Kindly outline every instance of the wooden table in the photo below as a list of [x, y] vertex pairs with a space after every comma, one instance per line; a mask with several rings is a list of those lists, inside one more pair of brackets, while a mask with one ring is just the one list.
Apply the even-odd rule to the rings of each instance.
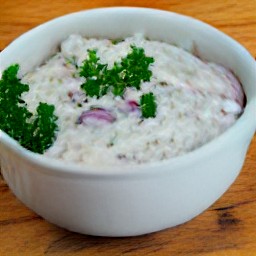
[[[205, 255], [210, 256], [235, 255], [256, 255], [256, 136], [254, 136], [242, 172], [231, 188], [209, 209], [188, 223], [156, 233], [138, 237], [128, 238], [106, 238], [86, 236], [69, 232], [50, 224], [28, 209], [14, 197], [2, 178], [0, 178], [0, 255], [97, 255], [113, 256], [118, 255]], [[73, 1], [48, 0], [40, 1], [0, 0], [0, 50], [4, 49], [11, 41], [23, 33], [41, 23], [58, 16], [68, 13], [90, 8], [108, 6], [137, 6], [150, 7], [168, 10], [192, 16], [208, 23], [228, 34], [245, 46], [256, 57], [256, 0], [230, 1], [217, 0], [213, 1], [200, 0], [190, 1], [161, 0], [119, 1], [115, 0]]]

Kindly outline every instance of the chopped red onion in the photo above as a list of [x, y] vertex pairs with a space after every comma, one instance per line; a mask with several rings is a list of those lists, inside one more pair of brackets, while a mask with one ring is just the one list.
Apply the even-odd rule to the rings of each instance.
[[129, 110], [132, 111], [130, 112], [137, 111], [139, 107], [139, 104], [134, 100], [129, 100], [127, 103], [127, 105], [129, 106]]
[[78, 119], [78, 123], [81, 124], [93, 124], [97, 125], [99, 122], [97, 121], [99, 121], [103, 123], [112, 123], [117, 120], [116, 119], [116, 118], [110, 111], [103, 108], [93, 108], [93, 109], [85, 111], [84, 110]]
[[118, 104], [118, 108], [121, 112], [126, 113], [134, 112], [139, 111], [139, 104], [134, 100], [129, 100]]

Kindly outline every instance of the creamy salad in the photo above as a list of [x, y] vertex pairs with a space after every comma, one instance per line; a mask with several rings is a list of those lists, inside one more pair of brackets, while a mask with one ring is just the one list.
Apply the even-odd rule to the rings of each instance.
[[[142, 35], [137, 35], [118, 41], [113, 41], [106, 39], [83, 38], [79, 35], [71, 35], [61, 43], [60, 50], [43, 65], [28, 73], [22, 78], [22, 82], [30, 84], [30, 90], [22, 95], [23, 99], [31, 112], [35, 112], [38, 102], [44, 102], [55, 105], [55, 113], [58, 118], [58, 129], [56, 140], [53, 144], [44, 154], [50, 157], [80, 164], [88, 164], [96, 166], [109, 165], [138, 164], [159, 161], [185, 154], [203, 145], [222, 133], [235, 122], [243, 110], [244, 95], [241, 85], [231, 71], [219, 65], [203, 61], [189, 52], [175, 46], [162, 42], [147, 40]], [[116, 95], [110, 91], [100, 97], [87, 95], [86, 91], [80, 86], [86, 83], [86, 78], [78, 74], [81, 67], [88, 57], [90, 50], [96, 52], [99, 62], [107, 65], [106, 69], [111, 69], [131, 52], [131, 46], [143, 48], [146, 56], [153, 58], [153, 62], [148, 66], [152, 74], [149, 81], [142, 81], [139, 89], [127, 86], [122, 95]], [[155, 96], [156, 111], [154, 116], [147, 118], [143, 117], [140, 102], [142, 95], [151, 93]]]

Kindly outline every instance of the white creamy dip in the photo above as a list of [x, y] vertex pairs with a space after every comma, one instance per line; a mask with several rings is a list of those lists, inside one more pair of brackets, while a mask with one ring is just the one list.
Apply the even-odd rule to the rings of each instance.
[[[44, 64], [33, 71], [28, 73], [22, 78], [22, 82], [31, 85], [28, 93], [23, 94], [23, 98], [28, 105], [28, 109], [34, 113], [39, 102], [44, 102], [55, 105], [55, 113], [58, 117], [58, 127], [57, 138], [53, 145], [45, 152], [47, 156], [81, 164], [102, 165], [138, 164], [148, 162], [154, 162], [184, 154], [193, 150], [208, 142], [223, 132], [234, 123], [242, 111], [244, 96], [241, 86], [231, 71], [219, 65], [203, 61], [183, 49], [161, 42], [147, 40], [139, 35], [128, 38], [114, 45], [111, 40], [87, 39], [79, 35], [71, 35], [61, 45], [61, 50]], [[87, 57], [89, 49], [96, 49], [100, 62], [107, 63], [110, 69], [115, 61], [119, 61], [131, 51], [130, 44], [144, 49], [146, 55], [154, 58], [154, 63], [150, 65], [152, 76], [149, 82], [142, 82], [140, 91], [130, 87], [126, 90], [123, 98], [115, 96], [110, 92], [98, 99], [94, 97], [88, 97], [81, 88], [81, 84], [85, 82], [85, 78], [80, 77], [78, 68]], [[140, 109], [135, 107], [141, 95], [152, 91], [156, 98], [157, 108], [156, 117], [146, 119], [141, 117]], [[114, 118], [111, 122], [90, 119], [85, 123], [78, 122], [83, 112], [89, 110], [93, 106], [104, 109]]]

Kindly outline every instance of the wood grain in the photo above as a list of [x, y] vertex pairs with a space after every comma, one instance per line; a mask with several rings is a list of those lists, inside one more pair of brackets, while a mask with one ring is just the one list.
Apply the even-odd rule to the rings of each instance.
[[[156, 233], [138, 237], [126, 238], [107, 238], [86, 236], [69, 232], [59, 228], [47, 222], [28, 209], [15, 198], [0, 176], [0, 255], [97, 255], [111, 256], [122, 255], [193, 255], [222, 256], [227, 255], [238, 256], [242, 255], [251, 256], [256, 255], [256, 136], [254, 136], [241, 173], [239, 177], [227, 192], [209, 209], [188, 223]], [[256, 0], [233, 1], [229, 0], [225, 1], [221, 0], [209, 1], [200, 0], [188, 1], [163, 0], [157, 1], [144, 0], [136, 1], [106, 1], [102, 0], [86, 1], [63, 1], [57, 0], [53, 1], [45, 0], [32, 1], [8, 0], [0, 0], [0, 50], [4, 49], [10, 42], [23, 33], [41, 23], [64, 14], [90, 8], [109, 6], [137, 6], [150, 7], [168, 10], [189, 15], [202, 20], [216, 27], [231, 36], [245, 46], [255, 58], [256, 54]]]

